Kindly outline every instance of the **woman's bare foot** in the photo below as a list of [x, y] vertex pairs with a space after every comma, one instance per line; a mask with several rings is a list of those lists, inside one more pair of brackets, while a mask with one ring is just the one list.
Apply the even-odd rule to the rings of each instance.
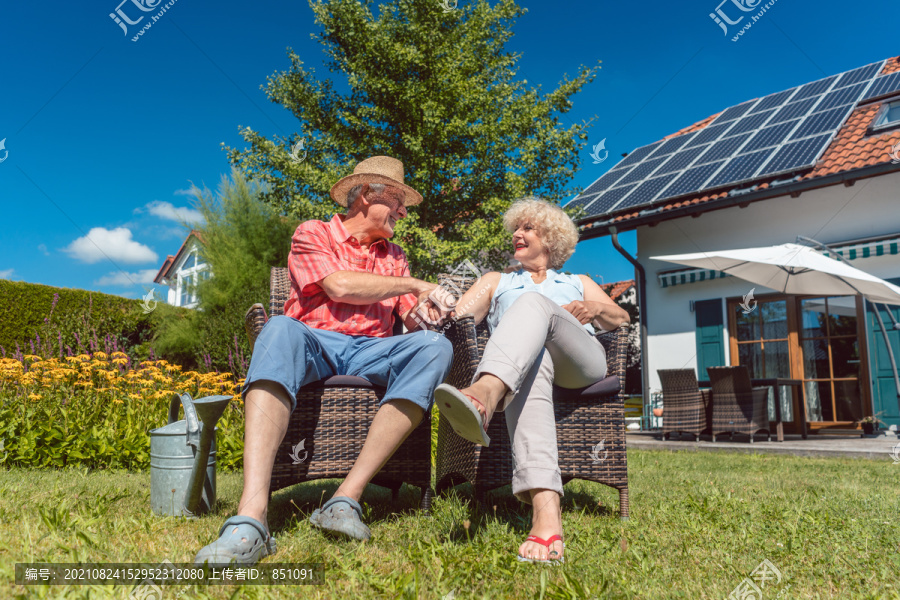
[[[533, 507], [531, 535], [544, 540], [548, 540], [555, 535], [562, 536], [562, 528], [560, 502], [560, 495], [553, 490], [537, 489], [530, 491]], [[557, 539], [551, 543], [549, 547], [534, 541], [526, 541], [520, 545], [518, 553], [522, 558], [538, 560], [559, 560], [563, 559], [564, 546], [562, 540]]]

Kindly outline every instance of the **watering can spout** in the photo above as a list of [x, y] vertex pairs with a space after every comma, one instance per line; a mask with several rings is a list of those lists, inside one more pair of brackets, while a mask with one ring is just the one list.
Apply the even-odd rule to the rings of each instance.
[[201, 507], [202, 493], [206, 482], [207, 472], [206, 466], [215, 432], [215, 426], [233, 396], [211, 396], [192, 401], [189, 395], [185, 393], [180, 398], [173, 398], [170, 408], [170, 420], [172, 414], [173, 406], [177, 416], [177, 401], [185, 407], [185, 415], [187, 422], [187, 435], [186, 444], [194, 447], [195, 457], [191, 477], [183, 500], [183, 513], [189, 517], [195, 516], [204, 508], [210, 507]]

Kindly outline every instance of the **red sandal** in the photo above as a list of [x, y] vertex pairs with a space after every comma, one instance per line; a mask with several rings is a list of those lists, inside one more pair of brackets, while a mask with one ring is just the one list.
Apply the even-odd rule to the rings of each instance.
[[[547, 541], [534, 535], [529, 535], [526, 539], [526, 541], [535, 542], [548, 548], [548, 555], [556, 553], [554, 551], [550, 551], [550, 546], [556, 541], [562, 541], [562, 537], [559, 535], [553, 535]], [[559, 558], [546, 560], [531, 558], [527, 558], [517, 554], [517, 560], [521, 562], [547, 564], [561, 564], [565, 562], [565, 556], [559, 556]], [[565, 544], [563, 541], [563, 550], [565, 550]]]

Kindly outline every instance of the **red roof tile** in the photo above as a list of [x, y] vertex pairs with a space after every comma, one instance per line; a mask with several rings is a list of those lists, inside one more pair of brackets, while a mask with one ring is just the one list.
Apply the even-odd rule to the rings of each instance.
[[624, 293], [635, 285], [635, 280], [627, 280], [626, 281], [622, 281], [605, 284], [600, 286], [609, 297], [613, 300], [615, 300], [624, 294]]

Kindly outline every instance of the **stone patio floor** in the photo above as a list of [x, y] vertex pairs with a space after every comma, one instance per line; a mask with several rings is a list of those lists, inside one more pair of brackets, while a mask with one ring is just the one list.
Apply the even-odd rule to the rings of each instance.
[[799, 435], [785, 434], [783, 443], [774, 441], [767, 442], [764, 434], [758, 434], [751, 445], [747, 435], [736, 435], [732, 442], [727, 434], [717, 436], [717, 441], [713, 443], [709, 435], [703, 435], [699, 442], [695, 442], [693, 435], [683, 434], [681, 440], [673, 436], [664, 441], [662, 433], [657, 431], [637, 432], [628, 431], [626, 435], [627, 448], [655, 450], [690, 451], [718, 451], [783, 454], [814, 457], [846, 457], [893, 461], [900, 463], [900, 437], [894, 432], [883, 432], [878, 436], [863, 437], [859, 435], [839, 434], [811, 434], [805, 440]]

